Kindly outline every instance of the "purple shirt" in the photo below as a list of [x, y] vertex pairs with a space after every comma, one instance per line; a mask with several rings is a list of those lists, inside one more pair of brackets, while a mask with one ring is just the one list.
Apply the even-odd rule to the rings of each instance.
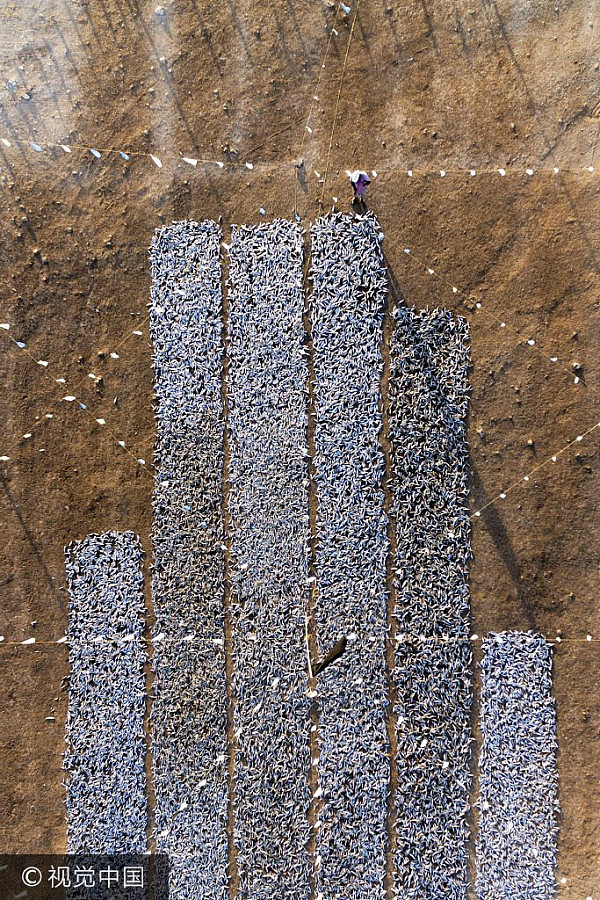
[[371, 183], [371, 181], [367, 174], [361, 172], [357, 180], [353, 184], [355, 194], [364, 199], [365, 192], [367, 185]]

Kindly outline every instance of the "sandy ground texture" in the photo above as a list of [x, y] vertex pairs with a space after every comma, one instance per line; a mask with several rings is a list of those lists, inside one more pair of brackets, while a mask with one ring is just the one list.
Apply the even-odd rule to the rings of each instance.
[[[226, 241], [230, 225], [299, 212], [305, 225], [334, 204], [348, 211], [351, 194], [344, 170], [359, 167], [378, 171], [367, 197], [386, 234], [384, 246], [393, 291], [414, 307], [442, 305], [469, 316], [472, 332], [473, 388], [470, 424], [473, 511], [486, 507], [473, 522], [472, 631], [530, 627], [564, 639], [555, 648], [555, 689], [558, 713], [561, 825], [558, 875], [560, 898], [600, 897], [600, 615], [598, 611], [598, 434], [595, 429], [552, 462], [549, 458], [599, 421], [598, 195], [600, 107], [598, 9], [593, 0], [369, 0], [353, 0], [348, 17], [323, 0], [159, 0], [7, 0], [0, 11], [0, 133], [11, 145], [0, 144], [2, 319], [12, 327], [1, 335], [2, 419], [2, 490], [0, 700], [0, 851], [61, 851], [65, 843], [63, 772], [66, 647], [51, 643], [65, 632], [67, 600], [62, 547], [73, 539], [109, 528], [139, 531], [149, 558], [151, 475], [136, 459], [152, 460], [154, 429], [147, 307], [150, 282], [147, 250], [155, 226], [183, 218], [222, 217]], [[129, 162], [111, 152], [96, 160], [88, 147], [136, 150]], [[182, 156], [208, 159], [195, 168], [177, 160]], [[46, 147], [49, 142], [72, 144], [72, 153]], [[60, 400], [75, 393], [88, 408]], [[12, 644], [34, 635], [37, 645]], [[42, 144], [41, 153], [18, 140]], [[28, 354], [10, 341], [26, 341]]]

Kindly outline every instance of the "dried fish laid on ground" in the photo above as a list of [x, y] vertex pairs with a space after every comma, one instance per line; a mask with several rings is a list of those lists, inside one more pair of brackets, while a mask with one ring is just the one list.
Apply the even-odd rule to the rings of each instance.
[[470, 783], [470, 716], [472, 697], [468, 572], [471, 551], [468, 506], [468, 454], [466, 430], [468, 399], [469, 335], [467, 321], [444, 310], [420, 311], [399, 307], [394, 310], [394, 328], [391, 341], [388, 422], [392, 473], [390, 514], [396, 533], [394, 629], [395, 633], [393, 684], [397, 745], [397, 786], [394, 801], [396, 817], [394, 860], [395, 895], [402, 900], [463, 900], [468, 894], [468, 821]]
[[229, 308], [227, 332], [229, 429], [231, 450], [229, 504], [231, 531], [233, 674], [235, 753], [235, 838], [240, 896], [248, 900], [285, 897], [289, 900], [308, 900], [310, 893], [309, 823], [310, 719], [308, 670], [305, 643], [305, 620], [309, 594], [308, 547], [309, 533], [306, 444], [306, 405], [307, 363], [302, 351], [304, 336], [303, 247], [302, 230], [296, 225], [281, 219], [256, 227], [233, 227], [229, 257]]
[[152, 283], [150, 310], [157, 425], [155, 460], [158, 472], [153, 499], [153, 566], [152, 587], [156, 619], [153, 636], [154, 701], [152, 715], [155, 799], [155, 833], [157, 851], [170, 854], [170, 896], [175, 900], [225, 900], [227, 893], [228, 838], [227, 833], [228, 773], [226, 674], [224, 647], [224, 520], [222, 498], [224, 425], [222, 395], [222, 301], [219, 227], [213, 222], [189, 222], [180, 222], [157, 231], [151, 247]]
[[383, 490], [384, 460], [380, 442], [382, 423], [380, 385], [383, 366], [381, 351], [383, 311], [387, 289], [379, 224], [372, 214], [355, 217], [335, 213], [318, 219], [311, 228], [313, 294], [309, 297], [314, 351], [316, 424], [314, 461], [318, 509], [317, 518], [315, 619], [319, 657], [323, 657], [345, 635], [347, 650], [318, 676], [319, 744], [318, 777], [322, 798], [317, 835], [317, 889], [328, 900], [381, 900], [384, 896], [387, 837], [387, 801], [390, 777], [389, 746], [386, 728], [387, 682], [385, 659], [386, 619], [386, 559], [389, 548]]
[[146, 745], [144, 735], [146, 645], [143, 636], [145, 610], [141, 564], [143, 553], [139, 538], [132, 532], [109, 532], [91, 535], [65, 548], [67, 581], [70, 594], [67, 631], [70, 667], [66, 732], [67, 748], [64, 761], [66, 772], [67, 852], [72, 853], [143, 853], [146, 849], [147, 808], [145, 762]]
[[533, 632], [503, 632], [488, 635], [482, 645], [483, 658], [480, 664], [482, 683], [480, 720], [482, 743], [479, 761], [480, 797], [477, 803], [481, 814], [476, 852], [477, 871], [476, 890], [478, 900], [548, 900], [556, 896], [555, 868], [556, 864], [559, 815], [555, 702], [552, 693], [552, 648], [541, 635]]

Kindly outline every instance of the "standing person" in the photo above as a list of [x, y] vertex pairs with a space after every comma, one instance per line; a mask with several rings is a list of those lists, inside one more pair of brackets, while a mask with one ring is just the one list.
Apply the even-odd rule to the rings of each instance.
[[366, 188], [371, 182], [371, 180], [365, 171], [356, 170], [350, 174], [350, 178], [354, 192], [353, 203], [357, 203], [362, 208], [366, 208], [365, 196]]

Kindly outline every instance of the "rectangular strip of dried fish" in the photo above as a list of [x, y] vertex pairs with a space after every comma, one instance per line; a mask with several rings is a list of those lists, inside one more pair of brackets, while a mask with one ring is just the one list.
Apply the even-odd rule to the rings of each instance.
[[480, 825], [477, 846], [477, 873], [476, 888], [478, 900], [550, 900], [556, 896], [555, 867], [556, 863], [559, 814], [555, 701], [552, 695], [552, 662], [551, 647], [541, 635], [531, 632], [505, 632], [488, 636], [483, 642], [481, 711], [480, 716], [482, 744], [479, 762], [480, 784]]
[[308, 546], [309, 532], [306, 449], [306, 403], [307, 363], [302, 351], [303, 339], [302, 230], [284, 219], [266, 225], [234, 228], [229, 252], [230, 272], [228, 332], [228, 398], [231, 459], [229, 505], [231, 515], [232, 607], [236, 817], [234, 834], [241, 896], [249, 900], [284, 897], [293, 900], [310, 898], [310, 861], [307, 848], [310, 833], [307, 813], [310, 801], [308, 774], [310, 770], [308, 675], [305, 641], [305, 618], [308, 602]]
[[315, 442], [315, 472], [318, 509], [317, 522], [315, 623], [321, 657], [343, 636], [347, 636], [347, 648], [342, 657], [319, 675], [318, 687], [320, 756], [318, 770], [322, 798], [316, 842], [318, 852], [317, 887], [327, 900], [381, 900], [384, 896], [387, 837], [387, 799], [390, 779], [389, 746], [386, 728], [387, 682], [385, 662], [386, 616], [386, 559], [389, 547], [383, 489], [384, 460], [380, 442], [382, 423], [380, 386], [383, 364], [381, 350], [383, 311], [387, 288], [377, 220], [370, 214], [360, 218], [337, 214], [320, 218], [311, 228], [313, 293], [310, 299], [314, 352], [316, 421]]
[[227, 804], [228, 800], [226, 671], [224, 649], [224, 521], [222, 499], [223, 462], [222, 343], [222, 300], [219, 226], [209, 222], [182, 222], [156, 232], [151, 249], [152, 289], [150, 309], [157, 424], [155, 460], [158, 471], [153, 498], [153, 538], [154, 564], [152, 584], [156, 617], [153, 661], [155, 696], [152, 713], [154, 773], [156, 799], [155, 834], [158, 851], [170, 854], [170, 896], [175, 900], [226, 900], [228, 880]]
[[92, 534], [65, 547], [67, 580], [69, 589], [68, 631], [70, 669], [66, 734], [67, 742], [64, 765], [67, 772], [67, 852], [72, 853], [95, 853], [144, 852], [146, 848], [147, 809], [144, 735], [146, 646], [143, 636], [145, 610], [141, 564], [143, 553], [139, 538], [132, 532]]
[[396, 828], [394, 858], [395, 894], [403, 900], [464, 900], [468, 891], [468, 816], [470, 783], [470, 715], [472, 696], [468, 580], [470, 533], [468, 509], [468, 450], [466, 440], [469, 353], [467, 321], [442, 310], [417, 312], [401, 306], [394, 311], [394, 330], [390, 346], [389, 433], [392, 468], [390, 513], [396, 528], [395, 595], [394, 615], [396, 635], [393, 680], [394, 684], [397, 748]]

